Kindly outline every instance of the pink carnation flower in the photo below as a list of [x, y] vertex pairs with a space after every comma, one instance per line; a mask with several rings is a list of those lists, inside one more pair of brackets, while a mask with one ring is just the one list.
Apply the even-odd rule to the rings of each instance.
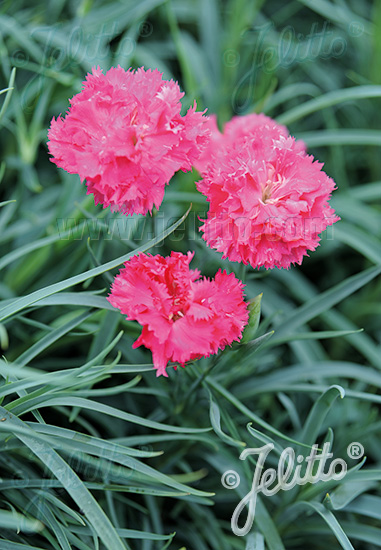
[[194, 253], [189, 252], [185, 255], [173, 251], [169, 257], [163, 257], [159, 255], [141, 254], [130, 259], [115, 278], [108, 301], [131, 320], [137, 320], [143, 327], [142, 333], [133, 346], [134, 348], [144, 345], [152, 351], [154, 365], [158, 375], [168, 376], [165, 369], [168, 361], [172, 361], [184, 366], [185, 362], [216, 353], [234, 341], [239, 341], [244, 327], [248, 321], [247, 307], [243, 299], [243, 284], [232, 274], [219, 270], [213, 281], [206, 278], [200, 279], [200, 271], [188, 268]]
[[126, 214], [140, 213], [145, 214], [155, 206], [159, 207], [163, 199], [165, 186], [177, 170], [188, 171], [208, 141], [209, 131], [204, 123], [206, 119], [201, 112], [196, 112], [196, 102], [184, 116], [180, 115], [182, 94], [176, 82], [163, 80], [160, 71], [141, 68], [126, 71], [119, 66], [103, 74], [99, 67], [88, 74], [82, 91], [70, 100], [71, 106], [65, 117], [52, 118], [48, 145], [53, 162], [70, 173], [76, 173], [87, 183], [88, 193], [94, 193], [95, 202]]
[[[201, 173], [205, 171], [216, 155], [221, 147], [229, 146], [229, 144], [236, 144], [241, 143], [253, 138], [260, 137], [258, 130], [260, 127], [263, 132], [270, 132], [279, 139], [282, 134], [286, 138], [289, 134], [286, 127], [277, 123], [269, 117], [263, 114], [257, 114], [253, 113], [245, 116], [236, 116], [224, 125], [222, 134], [218, 128], [216, 115], [213, 114], [208, 117], [206, 124], [211, 133], [211, 138], [208, 144], [194, 164], [195, 168]], [[300, 146], [304, 147], [303, 142], [299, 141]]]
[[204, 179], [196, 183], [198, 190], [207, 197], [210, 207], [205, 223], [200, 229], [206, 242], [232, 261], [237, 261], [257, 267], [263, 266], [267, 269], [275, 267], [287, 268], [294, 263], [301, 263], [308, 250], [315, 250], [320, 240], [319, 234], [339, 219], [328, 203], [331, 193], [335, 188], [335, 182], [321, 170], [322, 165], [305, 153], [304, 144], [287, 135], [276, 123], [256, 126], [248, 136], [243, 129], [240, 139], [228, 140], [213, 156], [213, 162], [208, 164], [203, 173]]

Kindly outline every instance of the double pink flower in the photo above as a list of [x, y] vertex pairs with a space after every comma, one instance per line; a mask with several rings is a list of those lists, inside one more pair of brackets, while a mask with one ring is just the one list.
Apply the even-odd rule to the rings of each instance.
[[[304, 144], [289, 135], [287, 129], [263, 114], [254, 114], [234, 118], [226, 124], [223, 133], [219, 131], [215, 117], [207, 117], [193, 105], [183, 117], [180, 112], [182, 94], [176, 82], [163, 80], [160, 71], [139, 69], [126, 71], [117, 66], [105, 74], [98, 68], [88, 75], [82, 91], [70, 100], [71, 106], [65, 117], [53, 118], [49, 132], [49, 150], [56, 164], [70, 173], [76, 173], [86, 182], [88, 193], [94, 193], [95, 202], [125, 214], [146, 214], [161, 205], [166, 185], [178, 170], [189, 171], [194, 165], [203, 176], [196, 188], [207, 197], [210, 207], [207, 217], [200, 229], [206, 242], [229, 259], [256, 267], [288, 267], [294, 263], [301, 264], [303, 256], [318, 246], [321, 232], [339, 219], [327, 202], [336, 184], [321, 170], [322, 165], [306, 154]], [[141, 254], [127, 262], [113, 283], [109, 301], [131, 320], [137, 320], [144, 328], [134, 347], [144, 345], [151, 350], [157, 373], [165, 375], [168, 360], [183, 365], [188, 361], [213, 354], [241, 338], [243, 329], [248, 321], [248, 312], [243, 297], [243, 285], [234, 275], [219, 271], [213, 280], [201, 278], [199, 271], [188, 268], [193, 254], [172, 253], [169, 258]]]

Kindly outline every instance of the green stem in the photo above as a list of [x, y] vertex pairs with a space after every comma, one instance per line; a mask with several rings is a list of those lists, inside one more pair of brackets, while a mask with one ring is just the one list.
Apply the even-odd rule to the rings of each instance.
[[175, 410], [175, 414], [181, 413], [184, 409], [188, 401], [191, 396], [203, 382], [217, 364], [220, 358], [219, 355], [204, 372], [195, 380], [191, 386], [180, 404], [178, 404]]
[[241, 263], [238, 270], [238, 277], [244, 284], [246, 281], [247, 267], [248, 266], [243, 263]]

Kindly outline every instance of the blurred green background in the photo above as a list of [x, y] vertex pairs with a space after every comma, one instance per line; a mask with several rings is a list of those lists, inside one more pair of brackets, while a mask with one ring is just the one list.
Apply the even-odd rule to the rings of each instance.
[[[0, 344], [2, 349], [0, 399], [0, 549], [13, 550], [42, 549], [221, 550], [353, 548], [371, 550], [381, 546], [380, 444], [381, 270], [381, 2], [332, 0], [266, 1], [231, 0], [47, 1], [3, 0], [0, 5], [0, 151]], [[162, 208], [151, 217], [134, 216], [128, 220], [96, 206], [77, 176], [67, 174], [50, 162], [46, 144], [50, 120], [69, 109], [68, 99], [80, 91], [85, 75], [96, 65], [105, 70], [116, 66], [156, 68], [178, 81], [184, 93], [184, 110], [196, 99], [199, 109], [217, 114], [220, 127], [233, 116], [262, 111], [289, 127], [290, 134], [302, 139], [338, 185], [331, 202], [342, 220], [322, 235], [321, 247], [299, 266], [286, 270], [246, 270], [246, 296], [251, 299], [263, 292], [260, 323], [249, 344], [227, 349], [216, 358], [204, 359], [157, 380], [148, 350], [130, 348], [141, 328], [112, 310], [105, 299], [112, 279], [126, 255], [149, 242], [150, 253], [169, 254], [171, 250], [196, 250], [191, 266], [212, 277], [220, 266], [242, 277], [242, 266], [224, 261], [200, 239], [198, 218], [205, 216], [207, 204], [195, 188], [198, 173], [177, 174], [170, 183]], [[321, 482], [259, 499], [251, 534], [239, 538], [231, 532], [230, 519], [237, 504], [250, 488], [256, 461], [239, 461], [241, 450], [274, 441], [275, 449], [268, 463], [275, 467], [281, 450], [290, 445], [295, 449], [330, 440], [335, 457], [345, 458], [351, 471], [341, 482]], [[358, 461], [347, 458], [347, 446], [355, 440], [364, 445], [367, 461], [360, 471]], [[240, 473], [241, 485], [230, 491], [221, 485], [221, 475], [230, 468]], [[162, 240], [161, 236], [193, 203], [187, 220]]]

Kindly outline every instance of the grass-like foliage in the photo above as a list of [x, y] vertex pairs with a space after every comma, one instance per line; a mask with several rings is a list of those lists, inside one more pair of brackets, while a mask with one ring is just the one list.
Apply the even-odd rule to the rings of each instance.
[[[0, 148], [1, 152], [0, 187], [0, 376], [0, 550], [181, 550], [267, 550], [374, 549], [381, 546], [381, 425], [380, 416], [381, 179], [380, 164], [381, 126], [381, 2], [340, 1], [149, 0], [3, 1], [0, 7]], [[342, 220], [323, 234], [320, 248], [299, 266], [286, 270], [243, 270], [207, 247], [197, 231], [208, 205], [195, 186], [197, 172], [175, 175], [161, 208], [151, 216], [124, 217], [97, 206], [78, 179], [50, 163], [46, 143], [50, 118], [68, 110], [68, 99], [78, 92], [86, 73], [98, 65], [105, 70], [117, 65], [160, 69], [166, 78], [175, 78], [185, 92], [185, 107], [197, 99], [198, 108], [217, 113], [221, 124], [233, 115], [262, 111], [288, 127], [291, 134], [304, 140], [338, 185], [331, 203]], [[255, 298], [250, 337], [215, 356], [188, 364], [185, 369], [168, 368], [169, 378], [156, 377], [149, 350], [131, 348], [141, 329], [137, 323], [128, 321], [106, 301], [112, 279], [125, 260], [143, 250], [166, 255], [172, 250], [197, 252], [191, 266], [212, 277], [220, 266], [245, 279], [247, 300]], [[334, 457], [346, 460], [349, 471], [343, 479], [308, 484], [270, 496], [258, 495], [253, 528], [243, 538], [232, 533], [230, 519], [240, 500], [250, 491], [256, 458], [238, 459], [243, 449], [275, 443], [267, 463], [275, 468], [281, 451], [288, 446], [306, 457], [312, 444], [330, 442]], [[222, 485], [221, 476], [229, 469], [240, 474], [240, 484], [232, 491]], [[353, 441], [364, 445], [366, 461], [347, 458], [347, 447]], [[242, 526], [246, 518], [247, 506], [239, 519]]]

